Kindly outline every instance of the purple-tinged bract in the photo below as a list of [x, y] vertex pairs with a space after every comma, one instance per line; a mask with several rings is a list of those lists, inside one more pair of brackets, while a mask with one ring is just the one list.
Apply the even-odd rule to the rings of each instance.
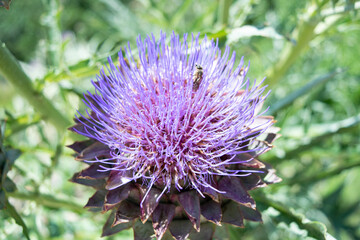
[[[272, 117], [262, 115], [260, 111], [265, 97], [264, 92], [265, 88], [255, 83], [251, 84], [246, 77], [248, 66], [244, 66], [243, 59], [236, 65], [235, 51], [230, 57], [229, 47], [222, 53], [215, 42], [204, 39], [199, 44], [199, 37], [191, 36], [191, 43], [187, 42], [187, 34], [181, 41], [178, 35], [172, 34], [168, 45], [166, 35], [162, 33], [158, 42], [154, 36], [147, 37], [143, 42], [139, 36], [137, 43], [138, 57], [133, 56], [129, 46], [119, 53], [119, 64], [114, 64], [109, 57], [109, 67], [101, 72], [94, 83], [95, 93], [86, 93], [84, 101], [88, 108], [86, 116], [81, 115], [76, 118], [77, 124], [70, 129], [91, 139], [70, 145], [78, 154], [77, 159], [90, 164], [88, 168], [74, 175], [72, 181], [94, 187], [98, 190], [89, 201], [87, 207], [99, 207], [106, 211], [114, 209], [104, 228], [103, 235], [109, 235], [130, 227], [134, 228], [135, 236], [152, 234], [152, 229], [160, 240], [167, 230], [177, 239], [183, 239], [189, 236], [195, 239], [211, 239], [214, 229], [206, 220], [218, 224], [222, 222], [242, 226], [243, 219], [261, 221], [261, 216], [256, 210], [255, 202], [246, 191], [279, 181], [270, 166], [256, 159], [261, 154], [270, 149], [279, 129], [272, 126], [274, 122]], [[151, 232], [144, 230], [152, 222]], [[144, 224], [135, 221], [139, 217]], [[197, 231], [191, 233], [191, 225]]]

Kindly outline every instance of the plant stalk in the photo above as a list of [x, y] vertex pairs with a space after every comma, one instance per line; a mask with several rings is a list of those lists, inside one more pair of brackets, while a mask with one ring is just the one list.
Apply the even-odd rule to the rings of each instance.
[[43, 118], [45, 120], [47, 120], [55, 126], [59, 131], [63, 131], [72, 124], [71, 123], [68, 118], [67, 118], [57, 110], [51, 102], [40, 92], [35, 89], [29, 77], [25, 73], [18, 62], [15, 58], [7, 48], [4, 43], [0, 42], [0, 72], [16, 89], [16, 91], [28, 101]]
[[310, 41], [316, 36], [314, 32], [315, 28], [319, 22], [316, 18], [310, 18], [309, 20], [305, 20], [301, 22], [299, 27], [294, 33], [294, 38], [296, 41], [296, 43], [288, 42], [285, 47], [281, 54], [279, 59], [273, 67], [269, 70], [267, 74], [268, 84], [272, 86], [276, 84], [286, 74], [289, 69], [308, 46]]
[[229, 11], [232, 1], [233, 0], [221, 0], [219, 1], [218, 18], [218, 24], [219, 22], [222, 26], [226, 26], [228, 25], [229, 15]]
[[21, 192], [15, 191], [17, 192], [7, 192], [7, 196], [13, 198], [24, 200], [34, 201], [35, 202], [40, 205], [51, 208], [62, 209], [64, 208], [72, 211], [77, 213], [81, 213], [86, 212], [86, 209], [85, 209], [80, 205], [74, 202], [74, 201], [62, 199], [58, 199], [50, 195], [43, 194], [34, 192]]

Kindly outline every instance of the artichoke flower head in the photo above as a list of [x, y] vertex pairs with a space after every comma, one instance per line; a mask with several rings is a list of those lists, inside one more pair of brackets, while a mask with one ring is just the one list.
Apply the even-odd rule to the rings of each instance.
[[153, 35], [137, 40], [138, 56], [133, 55], [129, 46], [119, 53], [119, 64], [114, 64], [110, 58], [107, 70], [102, 69], [96, 80], [92, 82], [96, 93], [84, 93], [84, 102], [87, 107], [86, 116], [79, 113], [71, 130], [89, 139], [69, 145], [76, 153], [76, 159], [88, 164], [87, 168], [75, 174], [71, 180], [77, 183], [93, 187], [96, 191], [85, 206], [94, 210], [112, 211], [103, 228], [103, 236], [114, 234], [124, 229], [133, 228], [135, 239], [150, 239], [154, 235], [160, 240], [166, 233], [176, 239], [211, 239], [214, 233], [214, 224], [220, 225], [224, 223], [242, 227], [244, 219], [252, 221], [261, 221], [261, 214], [257, 211], [255, 202], [247, 191], [280, 181], [271, 166], [257, 159], [259, 155], [271, 149], [279, 129], [273, 126], [274, 122], [273, 117], [264, 115], [261, 109], [266, 96], [262, 82], [250, 84], [246, 76], [249, 67], [245, 66], [242, 58], [239, 64], [235, 65], [236, 56], [235, 52], [231, 54], [228, 46], [222, 54], [216, 42], [205, 38], [199, 43], [199, 36], [192, 35], [190, 43], [186, 34], [182, 40], [175, 34], [170, 35], [169, 44], [165, 34], [161, 33], [158, 42]]

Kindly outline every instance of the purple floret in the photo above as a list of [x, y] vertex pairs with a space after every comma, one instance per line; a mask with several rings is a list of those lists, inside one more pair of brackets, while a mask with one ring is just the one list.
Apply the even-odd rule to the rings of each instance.
[[[244, 66], [243, 57], [236, 67], [235, 62], [235, 52], [230, 56], [229, 46], [222, 54], [216, 42], [206, 38], [199, 44], [199, 35], [191, 38], [191, 43], [187, 42], [187, 34], [181, 42], [178, 35], [172, 34], [168, 45], [165, 33], [161, 33], [160, 40], [156, 41], [153, 35], [147, 37], [143, 42], [139, 36], [137, 42], [138, 56], [134, 57], [129, 46], [125, 50], [125, 58], [122, 51], [119, 52], [119, 64], [115, 65], [110, 58], [107, 72], [103, 69], [93, 84], [96, 92], [85, 95], [88, 116], [76, 118], [83, 126], [82, 130], [74, 129], [80, 134], [100, 142], [110, 148], [110, 157], [90, 161], [100, 163], [101, 171], [117, 172], [123, 179], [128, 179], [122, 185], [130, 181], [139, 180], [150, 189], [154, 185], [163, 187], [163, 193], [172, 189], [194, 188], [203, 196], [204, 191], [210, 188], [220, 193], [212, 184], [214, 176], [247, 176], [259, 170], [249, 169], [240, 169], [231, 166], [250, 161], [270, 148], [258, 138], [274, 123], [272, 118], [263, 117], [259, 112], [266, 96], [263, 95], [265, 88], [255, 83], [250, 87], [249, 80], [245, 78], [248, 68]], [[252, 158], [242, 159], [235, 156], [246, 153]]]

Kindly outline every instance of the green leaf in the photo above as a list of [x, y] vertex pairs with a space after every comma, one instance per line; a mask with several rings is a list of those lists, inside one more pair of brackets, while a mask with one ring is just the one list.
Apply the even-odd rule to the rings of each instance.
[[83, 208], [81, 204], [78, 203], [76, 198], [68, 197], [66, 197], [58, 198], [54, 196], [49, 194], [45, 194], [38, 192], [22, 192], [16, 191], [14, 192], [7, 192], [7, 196], [18, 199], [24, 200], [33, 201], [39, 205], [50, 208], [59, 210], [66, 209], [67, 209], [78, 214], [82, 213], [87, 211], [87, 210]]
[[313, 89], [317, 86], [321, 85], [321, 84], [325, 83], [331, 79], [336, 75], [341, 72], [343, 71], [341, 70], [337, 70], [319, 77], [309, 82], [299, 89], [289, 94], [284, 98], [272, 105], [268, 112], [267, 113], [268, 115], [272, 115], [288, 106], [289, 106], [296, 100], [302, 96], [307, 94]]
[[5, 159], [5, 164], [2, 170], [2, 176], [1, 183], [4, 183], [5, 181], [6, 176], [8, 172], [11, 168], [15, 161], [21, 154], [22, 153], [18, 150], [14, 149], [11, 149], [6, 151], [5, 155], [6, 161]]
[[[68, 68], [59, 72], [50, 71], [45, 75], [44, 80], [46, 82], [58, 82], [64, 80], [69, 80], [69, 79], [73, 80], [79, 78], [84, 78], [88, 77], [93, 76], [99, 73], [99, 66], [100, 66], [107, 62], [108, 55], [109, 57], [110, 55], [112, 59], [116, 61], [117, 55], [119, 51], [118, 49], [112, 51], [100, 56], [88, 58], [89, 59], [82, 60], [73, 65], [66, 67]], [[132, 52], [135, 53], [135, 51]]]
[[228, 33], [227, 40], [227, 44], [232, 44], [237, 42], [242, 38], [247, 38], [255, 36], [257, 36], [275, 39], [283, 39], [284, 37], [275, 31], [275, 29], [271, 27], [267, 27], [260, 29], [250, 25], [244, 25], [244, 26], [236, 28], [231, 29]]
[[5, 201], [5, 207], [4, 211], [15, 220], [16, 223], [22, 227], [23, 231], [23, 233], [28, 240], [30, 240], [29, 233], [28, 229], [25, 223], [14, 207], [6, 200]]
[[326, 9], [325, 9], [321, 11], [321, 15], [324, 19], [325, 18], [335, 15], [342, 14], [344, 15], [347, 14], [351, 11], [353, 11], [355, 17], [357, 12], [357, 11], [360, 7], [360, 3], [359, 1], [357, 2], [354, 0], [346, 0], [345, 4], [343, 4], [336, 6], [333, 3], [333, 7]]
[[339, 0], [331, 0], [333, 7], [335, 7], [335, 6]]
[[[2, 171], [4, 164], [5, 166], [6, 157], [5, 159], [5, 154], [2, 154], [2, 150], [0, 148], [0, 184], [1, 182]], [[1, 144], [0, 147], [2, 147]]]
[[6, 191], [7, 192], [13, 192], [17, 190], [15, 189], [17, 189], [15, 184], [10, 178], [6, 177], [4, 182], [3, 182], [2, 186]]
[[192, 28], [195, 29], [199, 29], [203, 28], [204, 22], [205, 19], [210, 15], [214, 14], [214, 12], [216, 12], [218, 4], [217, 5], [217, 1], [212, 1], [214, 2], [209, 3], [206, 10], [201, 14], [194, 16], [195, 18], [192, 22]]
[[[120, 1], [112, 0], [100, 0], [101, 4], [102, 3], [108, 8], [107, 11], [101, 11], [100, 13], [108, 25], [107, 27], [111, 27], [113, 28], [123, 35], [127, 36], [127, 38], [133, 38], [137, 37], [139, 33], [149, 32], [147, 31], [153, 26], [149, 25], [145, 22], [140, 22], [138, 17], [124, 4]], [[126, 19], [126, 21], [118, 21], [118, 16], [121, 16], [122, 19]], [[128, 24], [131, 22], [133, 24]]]
[[[353, 131], [360, 123], [360, 114], [337, 122], [332, 123], [314, 124], [310, 127], [308, 131], [311, 135], [309, 136], [305, 136], [301, 127], [284, 128], [282, 131], [284, 134], [288, 134], [287, 137], [300, 139], [305, 141], [296, 146], [290, 150], [287, 150], [284, 156], [280, 159], [277, 158], [277, 162], [287, 159], [295, 157], [299, 154], [320, 144], [325, 140], [329, 139], [332, 135]], [[274, 159], [270, 159], [271, 162]]]
[[360, 161], [352, 163], [345, 164], [345, 165], [340, 167], [322, 171], [315, 174], [315, 175], [307, 177], [301, 176], [297, 178], [293, 178], [289, 181], [285, 181], [284, 184], [286, 184], [290, 185], [298, 183], [299, 184], [304, 184], [315, 183], [321, 180], [324, 180], [331, 177], [339, 175], [342, 172], [356, 167], [360, 167]]
[[39, 123], [41, 119], [40, 115], [36, 115], [36, 117], [32, 118], [28, 115], [22, 115], [15, 118], [11, 113], [6, 110], [5, 109], [5, 113], [7, 117], [7, 126], [6, 136], [9, 137], [12, 135], [22, 131], [26, 129], [31, 126], [35, 125]]
[[5, 135], [5, 126], [6, 126], [5, 122], [6, 124], [5, 120], [0, 120], [0, 143], [1, 151], [4, 151], [1, 149], [3, 149], [2, 147]]
[[306, 218], [303, 214], [297, 213], [294, 209], [290, 209], [290, 212], [295, 219], [298, 219], [297, 222], [300, 226], [308, 231], [309, 236], [311, 236], [317, 239], [322, 239], [326, 240], [329, 239], [336, 239], [327, 233], [327, 229], [325, 225], [323, 223], [316, 221], [312, 221]]
[[1, 210], [5, 207], [6, 203], [6, 197], [5, 193], [1, 188], [0, 190], [0, 210]]
[[357, 1], [353, 0], [346, 0], [345, 11], [348, 11], [355, 10], [355, 2]]
[[297, 213], [294, 209], [285, 207], [282, 203], [269, 199], [265, 195], [261, 195], [261, 197], [256, 198], [256, 201], [265, 205], [268, 207], [271, 207], [275, 209], [280, 213], [284, 220], [288, 224], [294, 222], [302, 229], [307, 230], [308, 235], [316, 239], [325, 240], [331, 240], [336, 239], [328, 233], [326, 227], [323, 223], [316, 221], [312, 221], [306, 218], [303, 214]]
[[177, 9], [177, 10], [173, 17], [172, 17], [170, 26], [175, 29], [177, 29], [176, 28], [180, 22], [184, 17], [184, 16], [188, 10], [190, 6], [192, 6], [193, 1], [191, 0], [187, 0], [183, 2], [179, 9]]

